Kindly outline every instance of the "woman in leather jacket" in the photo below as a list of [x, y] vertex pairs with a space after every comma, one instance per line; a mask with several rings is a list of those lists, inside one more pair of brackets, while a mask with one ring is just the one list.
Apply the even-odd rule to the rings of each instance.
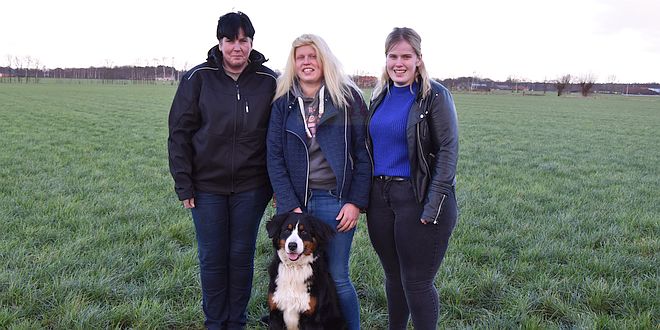
[[430, 79], [424, 65], [421, 50], [421, 37], [411, 28], [395, 28], [387, 37], [385, 45], [386, 63], [383, 75], [373, 94], [368, 122], [368, 132], [369, 150], [372, 157], [374, 176], [367, 213], [367, 222], [370, 239], [384, 269], [390, 329], [405, 329], [411, 315], [415, 329], [436, 329], [439, 312], [439, 301], [434, 279], [445, 254], [451, 234], [456, 223], [458, 211], [455, 195], [455, 174], [458, 155], [458, 124], [453, 98], [445, 87]]

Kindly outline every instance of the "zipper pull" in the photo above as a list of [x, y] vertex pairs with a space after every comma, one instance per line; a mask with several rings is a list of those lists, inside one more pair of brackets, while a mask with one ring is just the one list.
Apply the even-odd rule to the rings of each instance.
[[249, 107], [247, 102], [246, 100], [245, 109], [246, 114], [249, 113]]

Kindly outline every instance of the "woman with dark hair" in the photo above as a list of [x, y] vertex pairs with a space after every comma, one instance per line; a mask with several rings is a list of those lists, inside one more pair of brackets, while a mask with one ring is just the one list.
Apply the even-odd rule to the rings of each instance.
[[276, 80], [274, 72], [262, 64], [267, 61], [263, 55], [251, 48], [255, 31], [248, 16], [240, 12], [231, 12], [219, 18], [217, 29], [218, 44], [209, 50], [207, 61], [189, 70], [181, 80], [170, 110], [168, 147], [170, 168], [175, 184], [175, 190], [184, 207], [191, 210], [196, 232], [202, 292], [202, 305], [206, 320], [205, 324], [208, 329], [241, 329], [247, 324], [246, 309], [251, 294], [256, 240], [260, 222], [266, 206], [272, 195], [266, 167], [266, 135], [272, 98], [275, 92]]

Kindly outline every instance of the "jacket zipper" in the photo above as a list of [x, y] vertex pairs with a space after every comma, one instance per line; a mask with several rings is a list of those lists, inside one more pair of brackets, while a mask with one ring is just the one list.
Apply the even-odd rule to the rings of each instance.
[[424, 151], [422, 148], [421, 141], [420, 131], [419, 126], [419, 122], [416, 126], [417, 133], [417, 137], [418, 147], [420, 151], [421, 155], [421, 160], [422, 158], [425, 167], [430, 176], [431, 175], [429, 166], [425, 158]]
[[441, 212], [444, 201], [447, 196], [448, 195], [442, 194], [443, 197], [439, 206], [438, 209], [436, 216], [433, 223], [434, 225], [438, 223], [437, 222], [440, 212]]
[[341, 201], [342, 197], [343, 189], [345, 185], [347, 169], [349, 157], [348, 152], [348, 132], [347, 134], [348, 128], [348, 107], [344, 113], [345, 118], [344, 123], [344, 129], [345, 157], [345, 161], [344, 172], [342, 176], [342, 185], [338, 192], [339, 198]]
[[374, 114], [375, 114], [375, 111], [380, 104], [380, 103], [377, 98], [372, 102], [378, 102], [372, 106], [369, 106], [374, 110], [369, 113], [366, 124], [366, 135], [367, 137], [365, 141], [365, 144], [371, 164], [371, 170], [372, 176], [373, 176], [375, 169], [375, 165], [374, 160], [372, 155], [372, 151], [370, 147], [371, 146], [370, 141], [371, 141], [370, 132], [370, 123]]
[[[234, 125], [232, 146], [231, 167], [231, 192], [234, 192], [235, 190], [234, 186], [235, 182], [234, 173], [235, 175], [235, 162], [237, 131], [237, 123], [238, 119], [236, 114], [232, 117], [234, 117]], [[237, 108], [241, 106], [240, 105], [238, 101], [240, 101], [240, 91], [238, 83], [235, 84], [236, 87], [237, 103]]]
[[309, 155], [309, 151], [305, 142], [299, 135], [294, 132], [290, 130], [285, 130], [288, 132], [292, 134], [298, 138], [301, 142], [305, 148], [306, 152], [307, 162], [306, 176], [305, 185], [305, 197], [303, 202], [303, 206], [306, 208], [308, 200], [309, 186], [310, 164]]
[[248, 124], [249, 108], [248, 100], [246, 98], [245, 103], [245, 111], [243, 115], [243, 129], [245, 130], [249, 129], [247, 128]]

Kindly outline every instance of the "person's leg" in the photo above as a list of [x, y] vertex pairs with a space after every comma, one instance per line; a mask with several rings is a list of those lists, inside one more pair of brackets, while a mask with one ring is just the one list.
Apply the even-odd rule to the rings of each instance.
[[439, 303], [438, 294], [434, 284], [434, 280], [447, 248], [449, 239], [456, 222], [457, 214], [456, 202], [454, 196], [448, 196], [443, 204], [438, 224], [421, 224], [420, 219], [423, 206], [415, 201], [410, 199], [412, 186], [401, 184], [392, 187], [391, 196], [398, 196], [399, 203], [393, 206], [397, 214], [397, 219], [395, 227], [397, 251], [401, 268], [401, 273], [404, 290], [414, 327], [419, 330], [436, 329], [439, 312]]
[[227, 329], [243, 329], [247, 322], [246, 310], [251, 294], [253, 276], [256, 241], [260, 223], [266, 207], [272, 196], [272, 191], [269, 185], [264, 187], [249, 191], [230, 195], [229, 201], [230, 205], [229, 236], [230, 243], [229, 262], [229, 271], [228, 318], [226, 324]]
[[318, 190], [313, 190], [307, 209], [309, 213], [313, 215], [332, 227], [336, 233], [335, 237], [331, 240], [326, 248], [328, 259], [328, 268], [335, 283], [336, 288], [341, 310], [344, 317], [348, 325], [348, 329], [360, 329], [360, 308], [356, 290], [349, 277], [349, 259], [355, 228], [347, 232], [336, 232], [336, 227], [340, 221], [335, 220], [342, 206], [342, 202], [335, 196], [328, 191]]
[[223, 329], [228, 314], [226, 301], [228, 281], [227, 271], [229, 247], [228, 234], [228, 197], [225, 195], [197, 192], [195, 198], [196, 207], [191, 209], [193, 219], [195, 227], [198, 250], [198, 256], [200, 264], [200, 274], [202, 294], [202, 306], [205, 316], [205, 324], [208, 329]]
[[388, 313], [388, 321], [389, 329], [393, 330], [398, 329], [406, 329], [409, 317], [409, 312], [407, 303], [401, 280], [401, 271], [396, 247], [394, 227], [395, 229], [395, 213], [392, 207], [389, 192], [392, 183], [379, 180], [375, 180], [372, 185], [370, 196], [369, 206], [367, 210], [367, 221], [369, 237], [373, 247], [379, 258], [385, 274], [385, 290], [387, 299]]

